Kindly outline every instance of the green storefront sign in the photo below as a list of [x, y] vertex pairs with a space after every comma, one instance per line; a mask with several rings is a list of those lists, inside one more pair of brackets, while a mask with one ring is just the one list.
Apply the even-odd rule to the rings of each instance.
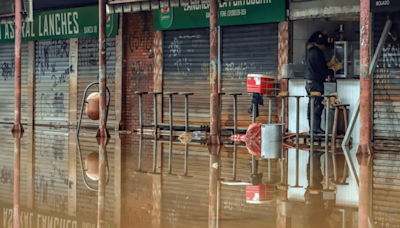
[[[93, 37], [99, 37], [99, 17], [98, 15], [99, 11], [98, 6], [93, 6], [91, 7], [86, 7], [39, 12], [35, 12], [34, 15], [33, 22], [23, 22], [22, 27], [22, 41], [28, 41], [50, 39], [63, 39], [70, 38]], [[10, 42], [14, 42], [15, 32], [15, 24], [2, 24], [0, 27], [0, 43]], [[107, 36], [115, 36], [118, 32], [118, 14], [107, 15]]]
[[[219, 26], [225, 26], [262, 23], [285, 21], [286, 17], [286, 6], [284, 0], [241, 0], [239, 1], [225, 2], [219, 4], [218, 15], [219, 17], [218, 22]], [[209, 27], [209, 4], [201, 4], [197, 5], [194, 5], [182, 7], [170, 8], [163, 8], [153, 11], [153, 18], [154, 30], [168, 30], [194, 28]]]

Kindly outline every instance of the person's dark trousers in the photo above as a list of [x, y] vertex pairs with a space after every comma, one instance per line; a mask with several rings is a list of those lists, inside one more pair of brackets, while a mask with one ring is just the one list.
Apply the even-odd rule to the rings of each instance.
[[[322, 97], [317, 97], [315, 98], [314, 107], [314, 114], [313, 112], [314, 118], [314, 129], [313, 129], [315, 133], [319, 133], [323, 132], [320, 127], [321, 121], [321, 117], [324, 107], [323, 103], [321, 102], [325, 99]], [[306, 89], [308, 95], [310, 95], [312, 91], [313, 92], [320, 92], [322, 96], [323, 94], [324, 96], [324, 86], [323, 82], [312, 81], [310, 80], [306, 80], [306, 85], [305, 89]], [[307, 113], [307, 117], [309, 122], [309, 127], [310, 125], [310, 120], [311, 98], [309, 98]]]

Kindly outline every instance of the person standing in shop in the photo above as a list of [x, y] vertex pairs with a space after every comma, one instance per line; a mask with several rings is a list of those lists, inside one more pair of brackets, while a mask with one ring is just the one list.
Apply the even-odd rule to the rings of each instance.
[[[324, 84], [325, 80], [329, 75], [332, 79], [334, 75], [334, 71], [328, 68], [323, 51], [325, 51], [326, 47], [328, 44], [327, 38], [320, 34], [316, 41], [316, 46], [311, 47], [308, 51], [306, 62], [305, 78], [307, 79], [305, 88], [309, 96], [311, 92], [319, 92], [324, 96]], [[322, 134], [326, 133], [320, 128], [321, 121], [321, 117], [324, 107], [322, 103], [323, 99], [322, 97], [316, 97], [314, 104], [314, 129], [312, 129], [315, 134]], [[310, 123], [310, 116], [311, 100], [310, 98], [308, 105], [307, 115], [309, 123], [309, 127], [311, 128]]]

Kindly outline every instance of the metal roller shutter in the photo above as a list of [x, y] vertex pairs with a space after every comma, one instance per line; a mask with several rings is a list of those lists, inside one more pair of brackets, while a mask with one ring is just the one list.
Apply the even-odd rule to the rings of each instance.
[[[77, 214], [83, 217], [94, 219], [98, 218], [97, 217], [98, 199], [98, 192], [91, 191], [85, 186], [82, 177], [82, 172], [79, 160], [77, 160]], [[106, 186], [106, 197], [105, 202], [106, 214], [106, 220], [112, 222], [114, 217], [114, 204], [115, 200], [114, 193], [114, 161], [115, 141], [115, 137], [113, 137], [115, 134], [114, 130], [111, 130], [110, 133], [111, 137], [108, 145], [107, 146], [107, 151], [108, 161], [110, 173], [110, 178], [108, 183]], [[96, 138], [96, 130], [82, 129], [80, 135], [80, 141], [82, 156], [84, 160], [89, 154], [94, 152], [99, 153], [99, 147]], [[86, 179], [89, 185], [97, 189], [98, 187], [98, 182], [90, 180], [88, 177]], [[76, 157], [79, 159], [79, 156]]]
[[[14, 125], [8, 124], [0, 124], [0, 133], [2, 149], [0, 155], [0, 167], [1, 171], [0, 182], [0, 202], [13, 204], [14, 176], [14, 139], [11, 134], [11, 130]], [[30, 129], [25, 129], [25, 132], [21, 140], [21, 154], [20, 187], [20, 200], [22, 208], [27, 206], [27, 174], [26, 163], [25, 159], [27, 156], [28, 130]]]
[[[115, 78], [116, 56], [116, 43], [115, 37], [107, 37], [107, 60], [106, 64], [107, 74], [107, 86], [110, 90], [111, 94], [111, 100], [107, 123], [110, 132], [111, 138], [107, 147], [107, 152], [110, 168], [110, 180], [106, 187], [106, 219], [113, 222], [114, 206], [114, 156], [115, 142], [114, 133], [115, 119]], [[77, 114], [79, 120], [79, 117], [84, 91], [89, 84], [99, 80], [99, 48], [98, 37], [80, 38], [78, 44], [78, 77]], [[84, 184], [82, 177], [82, 173], [79, 161], [77, 159], [77, 213], [85, 217], [96, 219], [97, 213], [97, 205], [98, 201], [97, 193], [88, 189]], [[84, 160], [92, 151], [98, 153], [99, 150], [97, 141], [95, 137], [99, 122], [96, 120], [91, 120], [83, 112], [82, 119], [82, 123], [80, 137], [81, 152]], [[88, 92], [86, 97], [92, 93], [100, 91], [98, 85], [94, 85]], [[86, 177], [90, 186], [97, 188], [98, 186], [97, 181], [93, 181]]]
[[[209, 72], [210, 52], [209, 29], [203, 28], [198, 29], [194, 29], [167, 31], [164, 32], [163, 64], [163, 90], [166, 92], [193, 92], [195, 96], [190, 96], [189, 101], [189, 120], [191, 124], [200, 125], [209, 125], [210, 109], [210, 100], [209, 102], [210, 92]], [[184, 124], [184, 98], [181, 96], [174, 96], [174, 124]], [[168, 111], [168, 98], [166, 95], [163, 100], [163, 122], [169, 122]]]
[[[2, 43], [0, 46], [0, 70], [1, 74], [0, 81], [0, 108], [0, 122], [5, 123], [14, 123], [14, 99], [14, 90], [15, 65], [14, 54], [14, 43]], [[28, 42], [24, 42], [22, 45], [22, 53], [21, 51], [22, 63], [21, 69], [22, 71], [21, 83], [22, 91], [21, 106], [22, 110], [21, 117], [22, 124], [27, 123], [27, 112], [28, 114], [27, 106], [28, 100], [27, 96], [28, 78]]]
[[[263, 24], [236, 26], [222, 27], [221, 39], [222, 43], [221, 55], [222, 83], [221, 88], [224, 93], [241, 93], [244, 95], [238, 97], [238, 125], [244, 127], [251, 124], [251, 118], [247, 111], [250, 105], [250, 98], [247, 94], [246, 81], [247, 83], [247, 74], [262, 74], [273, 77], [277, 80], [278, 56], [278, 23], [271, 23], [267, 24]], [[223, 96], [222, 105], [221, 126], [233, 126], [233, 104], [231, 95]], [[259, 107], [260, 115], [257, 119], [258, 122], [268, 123], [268, 100], [264, 99], [265, 105]], [[276, 122], [277, 114], [277, 100], [273, 98], [273, 121]]]
[[[207, 227], [208, 221], [209, 193], [209, 153], [206, 147], [192, 146], [189, 146], [188, 169], [188, 175], [195, 177], [189, 179], [181, 179], [176, 176], [164, 176], [162, 183], [162, 227], [167, 228], [188, 228]], [[181, 175], [184, 171], [184, 146], [174, 144], [173, 153], [172, 173]], [[168, 162], [169, 144], [164, 142], [163, 147], [163, 173], [168, 173]], [[190, 155], [195, 153], [196, 156]]]
[[58, 40], [37, 41], [35, 44], [35, 125], [68, 125], [69, 107], [69, 49], [69, 39], [62, 39]]
[[[400, 205], [398, 198], [400, 194], [400, 178], [397, 174], [400, 168], [400, 156], [399, 152], [400, 130], [399, 126], [400, 120], [400, 41], [389, 35], [379, 58], [373, 80], [373, 129], [374, 149], [373, 172], [373, 211], [374, 219], [378, 226], [376, 227], [388, 227], [398, 223], [399, 219]], [[388, 14], [374, 14], [374, 51], [378, 43], [387, 19]], [[398, 34], [400, 31], [400, 15], [391, 13], [390, 18], [393, 22], [391, 30], [392, 34]]]
[[68, 175], [68, 129], [64, 128], [57, 128], [50, 126], [45, 127], [35, 126], [35, 208], [38, 209], [63, 214], [68, 214], [68, 189], [69, 184]]
[[[98, 37], [93, 37], [89, 38], [80, 38], [78, 45], [78, 92], [77, 99], [78, 119], [79, 117], [80, 111], [82, 103], [83, 95], [85, 89], [90, 83], [98, 81], [99, 73], [99, 48]], [[107, 37], [106, 41], [107, 45], [106, 47], [107, 55], [106, 67], [107, 73], [107, 86], [111, 93], [111, 100], [107, 124], [108, 126], [113, 128], [115, 124], [115, 78], [116, 56], [116, 43], [115, 37]], [[98, 127], [99, 123], [98, 121], [91, 120], [85, 115], [83, 114], [82, 127]], [[93, 92], [99, 92], [98, 85], [95, 85], [88, 91], [87, 96]]]

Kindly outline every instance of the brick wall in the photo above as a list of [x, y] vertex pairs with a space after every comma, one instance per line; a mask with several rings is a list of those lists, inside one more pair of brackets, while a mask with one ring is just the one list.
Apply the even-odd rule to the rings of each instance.
[[[123, 47], [123, 71], [122, 112], [122, 130], [131, 130], [139, 128], [139, 105], [138, 96], [133, 93], [136, 91], [153, 91], [153, 81], [154, 53], [153, 49], [154, 35], [152, 20], [153, 19], [152, 12], [139, 12], [141, 13], [124, 14]], [[152, 194], [152, 185], [153, 181], [152, 177], [145, 174], [134, 174], [134, 170], [138, 169], [138, 154], [139, 136], [133, 132], [131, 135], [121, 135], [123, 159], [123, 179], [122, 183], [123, 187], [123, 196], [122, 227], [132, 227], [133, 223], [137, 228], [146, 227], [151, 227]], [[143, 141], [142, 170], [150, 171], [152, 167], [152, 160], [153, 144], [148, 141]], [[150, 95], [143, 95], [143, 115], [145, 124], [151, 124], [153, 117], [153, 97]]]

